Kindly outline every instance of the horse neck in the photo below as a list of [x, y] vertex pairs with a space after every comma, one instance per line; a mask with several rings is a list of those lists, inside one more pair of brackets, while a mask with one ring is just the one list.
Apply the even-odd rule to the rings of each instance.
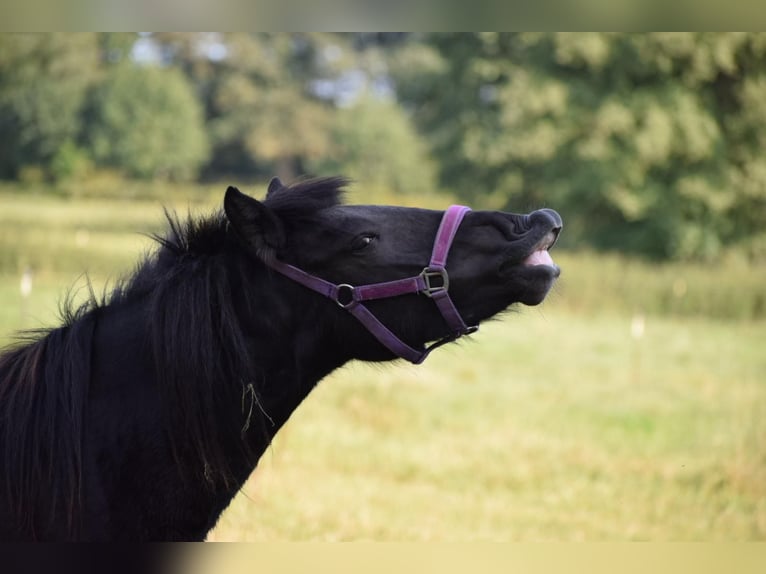
[[[277, 432], [320, 379], [349, 358], [328, 351], [325, 334], [316, 327], [329, 324], [322, 315], [322, 306], [295, 306], [304, 296], [299, 286], [282, 283], [278, 278], [258, 275], [254, 281], [229, 269], [231, 282], [226, 291], [234, 303], [225, 319], [240, 322], [224, 329], [215, 319], [222, 313], [220, 295], [200, 288], [210, 309], [195, 309], [204, 303], [191, 289], [184, 308], [162, 308], [173, 302], [173, 294], [152, 293], [102, 309], [95, 338], [87, 441], [89, 453], [110, 453], [98, 463], [88, 459], [88, 474], [100, 480], [89, 497], [90, 512], [97, 515], [110, 507], [110, 522], [124, 537], [158, 539], [202, 539], [248, 477]], [[208, 349], [192, 349], [194, 343], [217, 341], [213, 336], [171, 341], [172, 334], [194, 329], [217, 329], [223, 338]], [[136, 523], [159, 525], [141, 533], [131, 530]], [[130, 467], [131, 473], [115, 472]]]

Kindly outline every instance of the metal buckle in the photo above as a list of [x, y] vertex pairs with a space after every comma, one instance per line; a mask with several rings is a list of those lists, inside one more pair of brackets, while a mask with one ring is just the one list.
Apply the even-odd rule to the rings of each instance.
[[[339, 284], [337, 287], [337, 293], [336, 291], [335, 301], [341, 308], [346, 309], [350, 308], [358, 302], [355, 296], [355, 289], [352, 285], [346, 284]], [[345, 293], [347, 293], [347, 301], [345, 302], [340, 300]]]
[[[420, 292], [431, 298], [436, 294], [443, 291], [447, 292], [449, 288], [449, 278], [445, 268], [432, 269], [426, 266], [420, 274], [425, 284], [425, 288]], [[432, 285], [432, 279], [437, 277], [441, 279], [441, 285]]]

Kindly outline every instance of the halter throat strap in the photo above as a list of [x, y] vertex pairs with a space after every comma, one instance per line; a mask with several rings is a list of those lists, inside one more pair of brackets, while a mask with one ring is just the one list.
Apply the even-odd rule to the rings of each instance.
[[[357, 286], [344, 283], [335, 284], [310, 274], [296, 267], [278, 260], [263, 261], [268, 266], [294, 281], [334, 301], [361, 322], [374, 337], [394, 354], [415, 364], [421, 364], [433, 349], [479, 330], [477, 326], [467, 326], [449, 295], [449, 276], [446, 269], [446, 263], [453, 240], [461, 222], [470, 209], [466, 206], [454, 205], [445, 211], [437, 232], [429, 264], [416, 276], [393, 281]], [[413, 293], [423, 294], [433, 300], [449, 328], [450, 333], [420, 351], [406, 344], [372, 314], [362, 302], [372, 300], [390, 298]]]

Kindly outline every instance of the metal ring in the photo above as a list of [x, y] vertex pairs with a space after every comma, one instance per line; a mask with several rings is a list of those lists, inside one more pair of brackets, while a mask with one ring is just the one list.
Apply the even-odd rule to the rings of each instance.
[[[336, 293], [335, 301], [342, 309], [347, 309], [354, 305], [358, 302], [355, 296], [355, 289], [352, 285], [346, 284], [338, 284]], [[348, 298], [348, 302], [341, 301], [342, 294], [347, 292], [343, 290], [347, 290]]]

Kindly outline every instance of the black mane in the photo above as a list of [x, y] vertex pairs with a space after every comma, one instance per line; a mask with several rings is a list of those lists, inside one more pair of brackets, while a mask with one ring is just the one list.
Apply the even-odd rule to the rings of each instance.
[[[81, 502], [83, 419], [90, 375], [90, 348], [95, 324], [94, 313], [89, 303], [75, 311], [65, 304], [65, 325], [42, 333], [28, 332], [28, 343], [0, 354], [0, 421], [4, 424], [0, 437], [0, 483], [6, 486], [0, 496], [6, 497], [20, 527], [35, 537], [34, 522], [39, 519], [52, 525], [58, 513], [66, 517], [65, 527], [72, 533], [77, 529], [77, 511]], [[44, 505], [38, 501], [51, 501]]]
[[[5, 422], [0, 439], [0, 479], [6, 486], [6, 496], [22, 528], [30, 528], [35, 517], [44, 514], [50, 523], [62, 511], [54, 504], [42, 509], [36, 501], [43, 501], [42, 484], [53, 490], [52, 500], [65, 505], [70, 534], [78, 530], [74, 518], [81, 502], [83, 425], [89, 383], [93, 333], [98, 314], [139, 299], [148, 298], [147, 328], [162, 400], [167, 414], [166, 429], [180, 473], [189, 482], [201, 478], [212, 486], [233, 484], [234, 471], [229, 462], [243, 453], [247, 464], [254, 465], [259, 454], [249, 450], [247, 441], [239, 441], [241, 453], [230, 453], [221, 448], [225, 436], [259, 432], [270, 435], [271, 418], [260, 406], [258, 381], [262, 379], [252, 359], [252, 352], [238, 322], [232, 291], [242, 284], [244, 269], [226, 258], [224, 247], [232, 241], [223, 211], [199, 219], [189, 215], [184, 221], [166, 209], [169, 230], [166, 236], [153, 236], [160, 248], [146, 258], [131, 276], [119, 281], [111, 293], [100, 301], [93, 297], [76, 309], [68, 295], [61, 309], [63, 327], [31, 332], [16, 347], [0, 355], [0, 421]], [[285, 217], [301, 217], [340, 203], [344, 178], [307, 179], [270, 194], [264, 203]], [[218, 405], [243, 403], [245, 424], [235, 419], [223, 420], [214, 416]]]

